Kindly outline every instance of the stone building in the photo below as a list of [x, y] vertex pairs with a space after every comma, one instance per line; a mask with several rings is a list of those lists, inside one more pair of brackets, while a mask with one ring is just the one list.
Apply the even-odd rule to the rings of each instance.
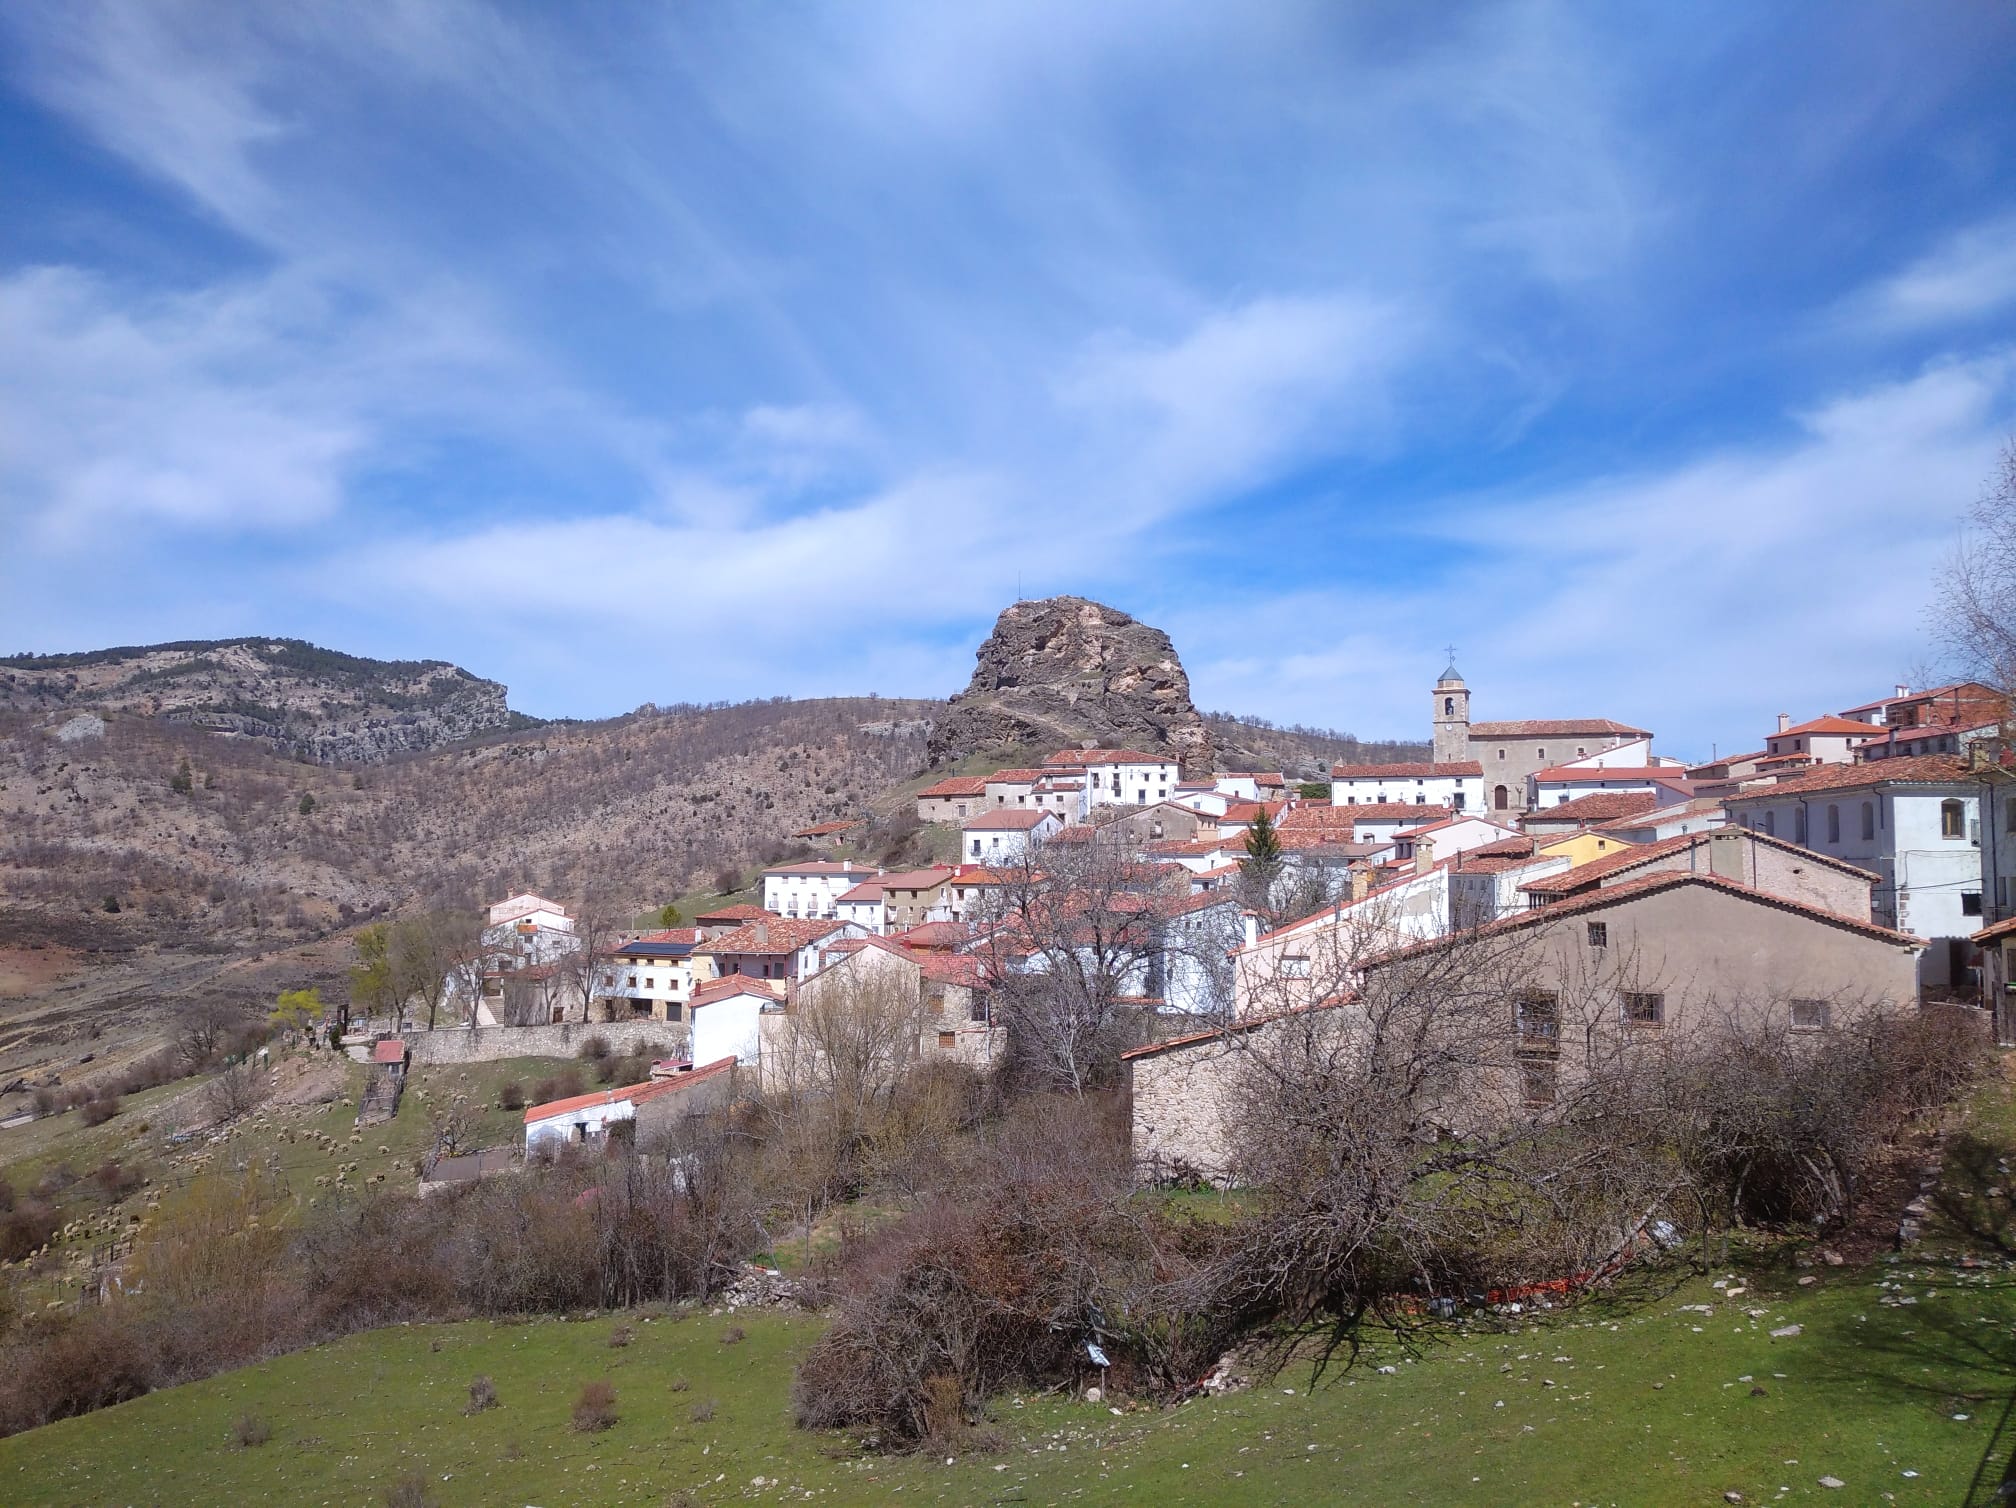
[[1543, 719], [1472, 723], [1469, 689], [1452, 661], [1438, 679], [1433, 691], [1433, 763], [1443, 766], [1475, 761], [1481, 766], [1484, 806], [1496, 812], [1523, 812], [1529, 807], [1531, 778], [1543, 770], [1588, 760], [1639, 766], [1650, 764], [1651, 732], [1604, 718]]

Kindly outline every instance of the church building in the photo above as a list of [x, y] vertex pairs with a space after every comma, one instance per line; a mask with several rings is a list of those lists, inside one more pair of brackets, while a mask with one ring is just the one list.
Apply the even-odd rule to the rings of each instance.
[[1544, 770], [1586, 762], [1603, 766], [1651, 766], [1651, 732], [1603, 718], [1471, 722], [1468, 687], [1452, 662], [1439, 677], [1433, 692], [1433, 760], [1440, 765], [1474, 760], [1481, 766], [1484, 804], [1489, 811], [1524, 812], [1533, 804], [1532, 777]]

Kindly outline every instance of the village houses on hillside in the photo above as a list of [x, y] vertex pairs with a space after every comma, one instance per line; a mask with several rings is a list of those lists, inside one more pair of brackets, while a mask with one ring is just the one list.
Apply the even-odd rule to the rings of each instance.
[[[585, 940], [565, 906], [517, 894], [488, 910], [479, 1024], [511, 984], [522, 998], [540, 981], [580, 977], [575, 954], [597, 948], [588, 998], [548, 985], [535, 1018], [661, 1023], [679, 1049], [664, 1074], [734, 1063], [743, 1088], [777, 1083], [807, 1051], [799, 1017], [869, 993], [904, 1003], [910, 1055], [984, 1066], [999, 1059], [1008, 1030], [995, 997], [1046, 962], [1028, 934], [1030, 895], [1095, 871], [1119, 878], [1099, 900], [1149, 939], [1115, 984], [1139, 1045], [1127, 1056], [1140, 1154], [1147, 1160], [1211, 1166], [1208, 1106], [1228, 1038], [1289, 1010], [1349, 1009], [1350, 982], [1389, 959], [1479, 936], [1525, 939], [1539, 963], [1506, 1014], [1526, 1104], [1544, 1106], [1558, 1081], [1548, 1045], [1596, 990], [1605, 1030], [1628, 1042], [1715, 1010], [1751, 1010], [1758, 1028], [1823, 1033], [1863, 1012], [1949, 998], [1986, 1008], [2002, 1040], [2016, 1039], [2016, 789], [2002, 703], [1972, 683], [1896, 695], [1835, 713], [1780, 717], [1748, 753], [1691, 765], [1655, 752], [1651, 731], [1605, 716], [1472, 721], [1471, 691], [1452, 662], [1430, 689], [1431, 760], [1333, 766], [1327, 799], [1270, 770], [1181, 779], [1175, 759], [1141, 750], [1062, 748], [1035, 765], [941, 778], [916, 792], [916, 818], [944, 832], [949, 861], [890, 871], [849, 850], [866, 823], [837, 819], [796, 835], [821, 853], [764, 870], [759, 903], [725, 908], [680, 927]], [[671, 1098], [636, 1085], [637, 1093], [552, 1110], [540, 1120], [582, 1136]]]

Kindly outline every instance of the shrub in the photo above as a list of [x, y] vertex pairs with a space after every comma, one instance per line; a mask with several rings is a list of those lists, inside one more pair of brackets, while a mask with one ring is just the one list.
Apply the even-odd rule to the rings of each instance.
[[615, 1389], [606, 1381], [594, 1381], [583, 1386], [572, 1409], [572, 1427], [579, 1432], [599, 1432], [612, 1427], [617, 1421]]
[[27, 1200], [19, 1203], [0, 1215], [0, 1262], [20, 1261], [47, 1243], [61, 1223], [52, 1208], [38, 1200]]
[[139, 1187], [143, 1181], [140, 1175], [124, 1167], [116, 1160], [108, 1159], [95, 1170], [91, 1176], [104, 1196], [115, 1202]]
[[493, 1381], [486, 1375], [479, 1375], [473, 1379], [468, 1388], [468, 1404], [464, 1412], [473, 1415], [499, 1405]]
[[498, 1093], [498, 1103], [500, 1108], [507, 1111], [515, 1111], [522, 1110], [526, 1103], [524, 1090], [521, 1084], [516, 1081], [512, 1081], [501, 1086]]
[[435, 1502], [430, 1481], [424, 1473], [414, 1472], [403, 1476], [384, 1490], [383, 1497], [384, 1508], [432, 1508]]
[[715, 1403], [710, 1400], [694, 1402], [689, 1411], [689, 1420], [694, 1423], [706, 1423], [711, 1421], [715, 1414]]
[[81, 1117], [85, 1126], [96, 1126], [104, 1124], [117, 1115], [121, 1107], [121, 1099], [117, 1093], [94, 1095], [82, 1105]]
[[682, 1376], [673, 1378], [668, 1385], [669, 1391], [676, 1393], [688, 1391], [690, 1387], [690, 1382]]
[[262, 1446], [271, 1439], [271, 1425], [263, 1416], [252, 1413], [238, 1415], [232, 1426], [232, 1439], [235, 1446], [241, 1449]]
[[634, 1332], [632, 1327], [628, 1325], [619, 1325], [612, 1330], [608, 1338], [608, 1345], [612, 1348], [624, 1348], [630, 1345], [634, 1338]]
[[577, 1055], [584, 1060], [600, 1061], [609, 1057], [612, 1050], [608, 1039], [600, 1034], [593, 1034], [583, 1041]]
[[741, 1343], [746, 1337], [746, 1333], [743, 1328], [738, 1325], [732, 1325], [723, 1331], [719, 1339], [723, 1346]]

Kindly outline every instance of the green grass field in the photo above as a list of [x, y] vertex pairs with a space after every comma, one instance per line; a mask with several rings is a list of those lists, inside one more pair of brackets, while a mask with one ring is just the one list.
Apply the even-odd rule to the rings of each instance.
[[[2016, 1294], [2009, 1271], [1898, 1263], [1799, 1290], [1789, 1272], [1752, 1279], [1738, 1299], [1698, 1278], [1656, 1297], [1637, 1291], [1497, 1334], [1453, 1329], [1416, 1360], [1388, 1348], [1316, 1378], [1302, 1365], [1253, 1390], [1164, 1410], [1125, 1410], [1058, 1398], [1002, 1398], [994, 1409], [1003, 1449], [966, 1458], [880, 1458], [790, 1427], [790, 1367], [819, 1330], [815, 1318], [766, 1315], [629, 1318], [637, 1339], [618, 1351], [607, 1340], [619, 1318], [399, 1328], [376, 1332], [0, 1441], [0, 1499], [10, 1503], [382, 1502], [384, 1489], [410, 1471], [424, 1473], [441, 1505], [661, 1503], [683, 1489], [697, 1503], [756, 1501], [995, 1503], [1705, 1503], [1737, 1490], [1748, 1502], [1961, 1503], [1985, 1457], [1997, 1472], [2006, 1460]], [[614, 1383], [620, 1421], [605, 1434], [575, 1434], [568, 1413], [581, 1385], [599, 1378]], [[493, 1378], [501, 1406], [471, 1418], [462, 1411], [475, 1374]], [[249, 1411], [272, 1425], [269, 1444], [236, 1448], [231, 1425]], [[748, 1331], [742, 1344], [720, 1343], [731, 1322]]]
[[[991, 1409], [998, 1447], [959, 1456], [881, 1457], [844, 1438], [793, 1429], [788, 1404], [792, 1368], [823, 1323], [812, 1315], [645, 1311], [526, 1322], [397, 1327], [358, 1336], [0, 1441], [0, 1503], [380, 1503], [401, 1478], [420, 1473], [437, 1504], [822, 1503], [1632, 1504], [1769, 1503], [1991, 1503], [2016, 1450], [2016, 1265], [2007, 1170], [2016, 1125], [2007, 1084], [1997, 1082], [1949, 1147], [1947, 1182], [1959, 1223], [1932, 1220], [1924, 1246], [1862, 1266], [1801, 1265], [1786, 1245], [1737, 1253], [1735, 1266], [1701, 1276], [1676, 1263], [1640, 1265], [1615, 1287], [1568, 1310], [1454, 1322], [1408, 1353], [1389, 1340], [1317, 1368], [1313, 1352], [1247, 1390], [1165, 1409], [1054, 1396], [1003, 1396]], [[596, 1379], [614, 1384], [619, 1421], [603, 1434], [575, 1433], [568, 1419], [578, 1389]], [[501, 1406], [465, 1415], [468, 1383], [479, 1373], [493, 1379]], [[233, 1422], [252, 1413], [272, 1429], [266, 1444], [235, 1446]], [[616, 1325], [633, 1327], [630, 1346], [609, 1346]]]

